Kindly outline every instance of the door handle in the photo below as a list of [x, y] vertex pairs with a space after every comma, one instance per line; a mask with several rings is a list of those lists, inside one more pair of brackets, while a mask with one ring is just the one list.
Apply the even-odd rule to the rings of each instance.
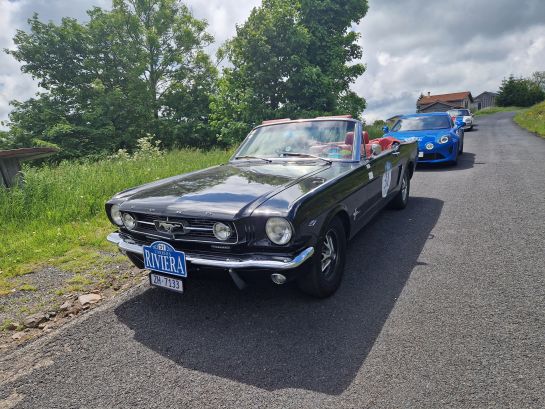
[[400, 154], [400, 152], [392, 152], [392, 155], [395, 156], [399, 156]]

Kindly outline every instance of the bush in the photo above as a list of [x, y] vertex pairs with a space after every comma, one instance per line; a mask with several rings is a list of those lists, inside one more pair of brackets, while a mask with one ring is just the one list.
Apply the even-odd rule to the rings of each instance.
[[508, 79], [504, 79], [501, 86], [496, 100], [498, 105], [504, 107], [513, 106], [528, 107], [545, 100], [545, 92], [540, 88], [538, 84], [531, 80], [522, 78], [515, 78], [512, 74]]

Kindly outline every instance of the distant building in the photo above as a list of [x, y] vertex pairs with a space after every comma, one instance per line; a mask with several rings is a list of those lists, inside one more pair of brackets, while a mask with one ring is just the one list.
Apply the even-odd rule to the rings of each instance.
[[498, 94], [497, 93], [485, 91], [476, 97], [474, 99], [474, 103], [473, 105], [475, 110], [480, 110], [486, 108], [495, 107], [496, 105], [496, 99]]
[[459, 92], [446, 94], [432, 95], [428, 92], [428, 96], [422, 95], [420, 96], [416, 104], [417, 112], [445, 112], [451, 109], [460, 108], [470, 108], [474, 100], [469, 90], [464, 92]]

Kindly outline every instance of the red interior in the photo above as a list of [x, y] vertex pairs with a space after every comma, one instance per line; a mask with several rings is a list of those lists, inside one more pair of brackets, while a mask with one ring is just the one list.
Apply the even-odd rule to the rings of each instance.
[[[326, 150], [334, 147], [338, 147], [342, 150], [351, 152], [348, 154], [344, 154], [342, 157], [346, 159], [351, 158], [352, 154], [354, 139], [354, 132], [347, 132], [344, 143], [333, 143], [310, 146], [310, 153], [316, 155], [323, 154]], [[392, 137], [386, 137], [375, 139], [370, 141], [368, 132], [363, 130], [362, 137], [362, 155], [364, 147], [366, 157], [372, 156], [372, 144], [379, 144], [382, 151], [385, 151], [391, 149], [394, 143], [400, 143], [400, 141]]]

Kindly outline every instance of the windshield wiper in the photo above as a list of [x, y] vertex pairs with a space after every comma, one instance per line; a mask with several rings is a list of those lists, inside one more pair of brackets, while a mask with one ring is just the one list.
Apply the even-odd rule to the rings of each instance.
[[234, 158], [237, 159], [257, 159], [262, 160], [268, 163], [269, 163], [273, 162], [269, 159], [256, 156], [246, 155], [242, 155], [244, 156], [238, 156]]
[[322, 160], [330, 164], [332, 163], [332, 161], [321, 157], [316, 155], [304, 153], [290, 152], [281, 152], [280, 154], [284, 156], [285, 156], [306, 157], [311, 158]]

